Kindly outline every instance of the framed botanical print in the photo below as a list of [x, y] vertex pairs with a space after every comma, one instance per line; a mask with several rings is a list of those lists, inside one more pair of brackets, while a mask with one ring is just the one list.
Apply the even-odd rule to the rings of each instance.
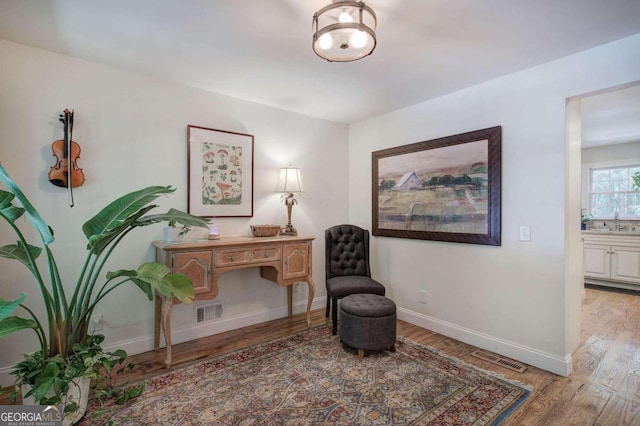
[[204, 217], [253, 217], [253, 162], [254, 140], [253, 135], [188, 125], [188, 212], [194, 215]]

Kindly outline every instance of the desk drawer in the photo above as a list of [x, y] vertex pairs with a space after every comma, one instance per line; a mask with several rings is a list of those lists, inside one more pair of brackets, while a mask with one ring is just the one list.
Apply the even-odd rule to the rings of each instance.
[[215, 263], [216, 267], [222, 267], [246, 264], [260, 263], [265, 262], [276, 261], [281, 259], [281, 249], [279, 245], [273, 246], [263, 246], [250, 249], [222, 250], [216, 250], [215, 255]]

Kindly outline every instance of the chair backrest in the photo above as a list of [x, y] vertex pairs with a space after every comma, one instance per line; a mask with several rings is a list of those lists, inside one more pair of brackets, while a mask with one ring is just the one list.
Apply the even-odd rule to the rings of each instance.
[[338, 276], [357, 275], [371, 277], [369, 261], [369, 231], [354, 225], [343, 224], [331, 227], [325, 231], [326, 273], [326, 279]]

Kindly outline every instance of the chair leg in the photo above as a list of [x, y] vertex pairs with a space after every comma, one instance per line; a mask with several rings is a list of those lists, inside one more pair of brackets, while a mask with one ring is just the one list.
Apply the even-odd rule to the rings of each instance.
[[337, 334], [337, 309], [338, 305], [337, 298], [332, 298], [333, 305], [332, 308], [332, 319], [333, 325], [332, 334], [335, 335]]
[[326, 308], [325, 317], [328, 318], [329, 316], [331, 302], [331, 298], [327, 295], [327, 299]]

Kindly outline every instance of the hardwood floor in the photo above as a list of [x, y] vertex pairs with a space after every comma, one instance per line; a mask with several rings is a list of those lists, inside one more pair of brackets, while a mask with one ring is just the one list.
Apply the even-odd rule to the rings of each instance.
[[[470, 355], [477, 348], [402, 321], [398, 321], [398, 334], [417, 342], [431, 346], [469, 363], [529, 386], [533, 389], [531, 397], [503, 424], [513, 425], [640, 425], [640, 295], [592, 288], [587, 288], [583, 306], [581, 342], [574, 355], [574, 372], [566, 378], [529, 366], [524, 373], [518, 373]], [[174, 368], [189, 364], [210, 356], [229, 352], [306, 329], [306, 317], [301, 314], [290, 319], [285, 318], [175, 345], [173, 350]], [[137, 365], [129, 379], [133, 381], [164, 373], [163, 361], [164, 351], [132, 355], [129, 360]], [[312, 312], [312, 325], [330, 323], [324, 316], [324, 308]], [[0, 404], [6, 404], [7, 392], [0, 396]]]

